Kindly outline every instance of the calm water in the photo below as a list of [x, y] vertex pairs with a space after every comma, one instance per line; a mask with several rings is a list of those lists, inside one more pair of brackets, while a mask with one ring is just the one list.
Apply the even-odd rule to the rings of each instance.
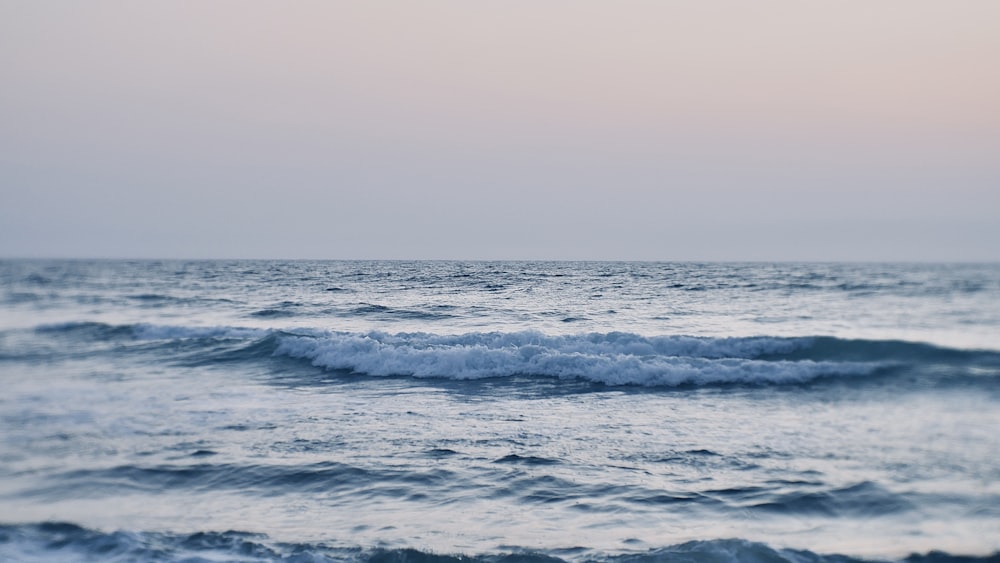
[[949, 560], [962, 555], [1000, 559], [1000, 265], [211, 261], [0, 261], [0, 560], [322, 561], [516, 561], [742, 561]]

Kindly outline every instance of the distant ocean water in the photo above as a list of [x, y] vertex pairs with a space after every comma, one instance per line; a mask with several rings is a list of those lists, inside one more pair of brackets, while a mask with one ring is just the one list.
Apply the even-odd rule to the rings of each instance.
[[0, 272], [0, 560], [7, 561], [926, 561], [1000, 561], [1000, 264], [890, 264], [255, 261], [88, 261], [2, 260]]

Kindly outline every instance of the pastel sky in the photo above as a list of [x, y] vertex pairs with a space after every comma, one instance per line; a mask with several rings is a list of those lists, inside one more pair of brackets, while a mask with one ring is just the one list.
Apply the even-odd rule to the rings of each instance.
[[302, 0], [40, 1], [0, 0], [0, 257], [69, 257], [765, 260], [1000, 260], [1000, 2], [993, 0], [729, 0], [398, 0]]

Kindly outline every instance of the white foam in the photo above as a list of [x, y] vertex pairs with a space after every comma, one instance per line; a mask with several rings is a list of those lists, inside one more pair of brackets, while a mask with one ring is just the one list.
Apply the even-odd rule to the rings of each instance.
[[769, 361], [752, 358], [760, 354], [790, 350], [803, 344], [796, 340], [764, 338], [720, 339], [681, 337], [648, 338], [620, 333], [554, 337], [535, 333], [498, 333], [445, 336], [427, 334], [343, 333], [330, 332], [323, 335], [281, 335], [275, 354], [310, 360], [316, 366], [374, 376], [404, 376], [473, 379], [527, 375], [582, 379], [612, 385], [674, 386], [688, 384], [739, 383], [784, 383], [801, 382], [828, 375], [865, 375], [879, 367], [872, 363], [799, 361]]

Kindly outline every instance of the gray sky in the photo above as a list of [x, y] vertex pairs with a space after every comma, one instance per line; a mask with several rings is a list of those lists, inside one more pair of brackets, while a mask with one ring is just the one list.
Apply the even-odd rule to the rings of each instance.
[[691, 1], [651, 0], [360, 1], [0, 1], [0, 256], [745, 260], [1000, 260], [1000, 3], [995, 0]]

